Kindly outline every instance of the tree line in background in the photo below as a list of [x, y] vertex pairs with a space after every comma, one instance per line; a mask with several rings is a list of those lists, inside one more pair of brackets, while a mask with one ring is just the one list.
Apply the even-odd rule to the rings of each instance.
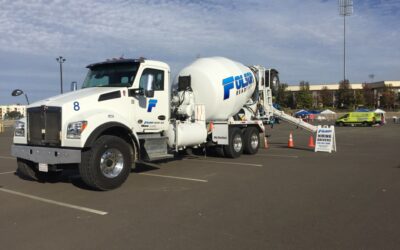
[[309, 82], [305, 81], [301, 81], [299, 84], [299, 91], [295, 92], [289, 92], [287, 89], [288, 85], [284, 83], [277, 86], [273, 94], [276, 103], [283, 107], [295, 109], [327, 108], [350, 109], [355, 109], [359, 107], [376, 108], [380, 107], [388, 110], [392, 110], [396, 108], [396, 104], [400, 102], [400, 95], [397, 95], [394, 89], [390, 86], [385, 86], [377, 95], [376, 90], [370, 88], [367, 84], [363, 83], [363, 89], [357, 90], [352, 89], [348, 80], [339, 82], [339, 89], [336, 91], [329, 90], [326, 86], [321, 89], [317, 95], [313, 97]]
[[4, 117], [1, 117], [0, 115], [0, 119], [9, 120], [14, 120], [22, 118], [24, 116], [18, 111], [10, 111], [6, 113], [5, 112]]

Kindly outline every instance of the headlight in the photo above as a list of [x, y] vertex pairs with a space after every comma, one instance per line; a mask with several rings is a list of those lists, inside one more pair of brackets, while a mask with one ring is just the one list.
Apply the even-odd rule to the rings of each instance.
[[81, 133], [83, 132], [87, 125], [87, 121], [79, 121], [77, 122], [69, 123], [67, 129], [67, 138], [70, 139], [80, 139], [81, 137]]
[[14, 135], [20, 137], [24, 137], [25, 135], [25, 123], [21, 121], [16, 121], [15, 126], [15, 128]]

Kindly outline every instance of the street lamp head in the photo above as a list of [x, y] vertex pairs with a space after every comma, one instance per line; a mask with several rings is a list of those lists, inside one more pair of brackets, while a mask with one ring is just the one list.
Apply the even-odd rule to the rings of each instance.
[[66, 61], [66, 59], [61, 56], [60, 55], [57, 59], [56, 57], [56, 61], [60, 63], [62, 63]]
[[12, 91], [12, 96], [17, 97], [15, 96], [19, 96], [23, 94], [24, 94], [28, 105], [30, 104], [29, 101], [27, 94], [23, 92], [23, 91], [19, 89], [16, 89]]
[[340, 0], [338, 1], [339, 7], [339, 14], [342, 16], [349, 16], [353, 14], [353, 0]]
[[23, 91], [19, 89], [16, 89], [12, 91], [12, 96], [19, 96], [25, 93]]

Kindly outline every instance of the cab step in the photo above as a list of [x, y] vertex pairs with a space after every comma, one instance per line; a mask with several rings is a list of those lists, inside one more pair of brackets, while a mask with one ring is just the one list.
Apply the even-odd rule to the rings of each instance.
[[174, 158], [174, 154], [168, 154], [167, 137], [163, 137], [159, 136], [161, 137], [150, 137], [144, 138], [140, 140], [142, 150], [141, 151], [141, 160], [146, 161], [151, 161]]

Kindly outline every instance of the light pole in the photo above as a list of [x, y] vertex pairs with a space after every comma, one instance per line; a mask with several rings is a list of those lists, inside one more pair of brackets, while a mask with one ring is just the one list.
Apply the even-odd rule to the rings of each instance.
[[63, 94], [63, 83], [62, 68], [62, 64], [67, 60], [61, 56], [60, 56], [57, 58], [56, 59], [59, 64], [60, 68], [60, 86], [61, 94]]
[[373, 82], [375, 75], [373, 74], [369, 74], [369, 78], [371, 79], [371, 82]]
[[343, 81], [347, 80], [346, 79], [346, 16], [349, 16], [353, 14], [353, 1], [351, 0], [338, 0], [339, 6], [339, 13], [342, 17], [343, 16], [344, 37], [343, 44], [343, 52], [344, 50], [343, 57]]

